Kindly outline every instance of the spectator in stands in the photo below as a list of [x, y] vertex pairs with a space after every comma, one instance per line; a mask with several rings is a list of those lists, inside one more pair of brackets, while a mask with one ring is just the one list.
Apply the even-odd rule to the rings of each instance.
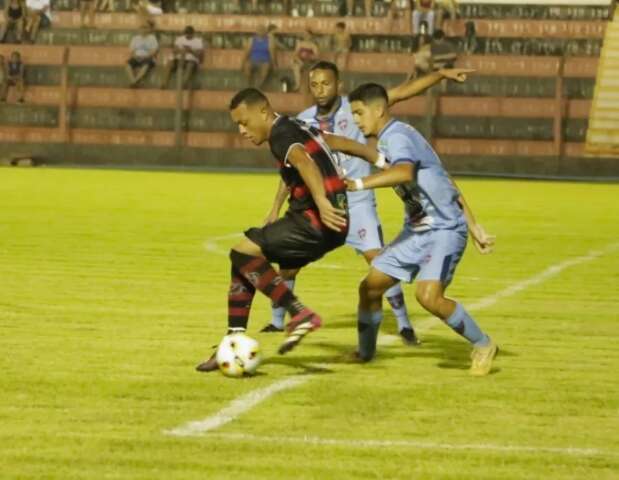
[[458, 5], [456, 0], [437, 0], [436, 11], [436, 21], [435, 28], [439, 29], [443, 29], [443, 24], [446, 19], [455, 20], [458, 15]]
[[445, 38], [444, 31], [440, 30], [435, 30], [431, 44], [431, 61], [432, 71], [435, 71], [446, 68], [453, 68], [457, 57], [457, 49], [455, 45]]
[[412, 27], [413, 35], [418, 37], [422, 32], [422, 23], [425, 23], [426, 27], [425, 33], [431, 36], [434, 30], [435, 12], [435, 0], [415, 0], [415, 8], [412, 15]]
[[318, 46], [314, 40], [312, 32], [308, 29], [304, 33], [302, 38], [297, 41], [295, 50], [293, 55], [292, 66], [294, 81], [293, 91], [299, 91], [301, 87], [301, 80], [304, 70], [308, 69], [318, 58], [319, 50]]
[[141, 27], [139, 34], [133, 37], [130, 44], [130, 58], [126, 70], [129, 77], [131, 87], [135, 87], [155, 65], [155, 58], [159, 49], [159, 45], [155, 36], [152, 32], [152, 24], [148, 24]]
[[465, 35], [464, 39], [463, 48], [464, 52], [468, 54], [472, 54], [476, 52], [478, 45], [475, 22], [471, 20], [465, 22]]
[[242, 68], [243, 73], [249, 85], [258, 88], [262, 88], [267, 79], [270, 72], [277, 64], [276, 53], [275, 49], [276, 45], [270, 33], [266, 27], [259, 27], [258, 32], [248, 41], [244, 54]]
[[80, 23], [82, 28], [86, 28], [88, 26], [94, 29], [95, 23], [95, 15], [97, 4], [97, 0], [79, 0], [80, 10]]
[[182, 86], [186, 88], [192, 76], [198, 69], [203, 60], [204, 52], [204, 43], [201, 37], [195, 35], [195, 29], [191, 26], [187, 26], [184, 30], [184, 34], [176, 38], [174, 43], [173, 54], [167, 63], [165, 70], [161, 88], [166, 88], [169, 82], [172, 72], [176, 70], [179, 66], [183, 73]]
[[332, 38], [332, 48], [335, 54], [335, 63], [340, 71], [345, 71], [347, 65], [351, 47], [352, 45], [352, 37], [346, 30], [346, 25], [343, 21], [336, 24], [336, 31]]
[[15, 31], [16, 42], [21, 43], [23, 36], [24, 27], [26, 16], [26, 6], [23, 0], [7, 0], [5, 7], [5, 23], [0, 26], [0, 42], [4, 42], [6, 37], [11, 30]]
[[50, 26], [52, 21], [51, 8], [50, 0], [26, 0], [26, 3], [28, 14], [26, 25], [26, 32], [28, 33], [30, 42], [34, 44], [40, 28], [46, 28]]
[[428, 35], [421, 35], [420, 41], [418, 47], [413, 55], [414, 59], [414, 71], [409, 75], [409, 80], [428, 74], [431, 70], [432, 66], [431, 49], [431, 37]]
[[24, 78], [24, 65], [22, 61], [19, 52], [13, 51], [11, 55], [9, 62], [5, 65], [4, 57], [0, 56], [0, 102], [5, 102], [7, 97], [9, 86], [15, 86], [18, 95], [17, 102], [22, 103], [24, 102], [25, 79]]

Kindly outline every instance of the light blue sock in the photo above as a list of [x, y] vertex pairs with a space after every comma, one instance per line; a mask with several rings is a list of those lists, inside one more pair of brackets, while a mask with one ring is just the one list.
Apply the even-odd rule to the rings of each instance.
[[[271, 324], [281, 329], [285, 328], [284, 327], [284, 321], [286, 313], [286, 308], [273, 304], [272, 305], [272, 317]], [[284, 282], [291, 291], [293, 291], [295, 283], [294, 278], [293, 280], [285, 280]]]
[[398, 326], [398, 331], [401, 331], [406, 328], [412, 330], [412, 326], [410, 322], [403, 293], [400, 282], [386, 291], [384, 295], [389, 303], [396, 318]]
[[359, 310], [358, 313], [358, 330], [359, 356], [362, 361], [369, 361], [374, 357], [376, 350], [376, 345], [378, 333], [383, 314], [381, 309], [375, 312]]
[[456, 308], [452, 315], [445, 322], [456, 332], [465, 338], [474, 345], [479, 347], [487, 345], [489, 341], [489, 337], [483, 333], [477, 324], [460, 303], [456, 303]]

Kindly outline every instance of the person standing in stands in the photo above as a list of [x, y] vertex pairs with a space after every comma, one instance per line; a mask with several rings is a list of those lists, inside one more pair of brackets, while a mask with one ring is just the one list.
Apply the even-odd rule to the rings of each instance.
[[0, 56], [0, 102], [4, 103], [7, 97], [9, 86], [15, 86], [18, 95], [17, 102], [22, 104], [24, 101], [24, 92], [25, 88], [24, 73], [24, 65], [18, 52], [14, 51], [11, 55], [9, 62], [5, 65], [4, 57]]
[[352, 37], [346, 30], [346, 25], [343, 21], [336, 24], [336, 31], [332, 38], [332, 47], [335, 54], [335, 63], [340, 71], [345, 71], [347, 65], [352, 43]]
[[5, 11], [5, 23], [0, 28], [0, 42], [4, 42], [7, 35], [10, 30], [15, 30], [16, 43], [21, 43], [23, 35], [25, 19], [26, 19], [26, 7], [23, 0], [10, 0], [6, 2]]
[[268, 31], [266, 27], [261, 26], [253, 37], [249, 41], [245, 50], [242, 65], [242, 71], [249, 85], [261, 89], [265, 83], [272, 69], [277, 68], [277, 63], [275, 45], [272, 36]]
[[26, 32], [28, 33], [30, 42], [35, 43], [37, 35], [40, 28], [47, 28], [51, 26], [52, 20], [50, 0], [26, 0], [26, 4], [28, 12], [28, 16], [26, 24]]
[[203, 60], [204, 54], [204, 46], [203, 39], [199, 36], [195, 36], [195, 29], [191, 26], [187, 26], [182, 36], [177, 37], [174, 44], [173, 55], [167, 63], [161, 87], [163, 89], [167, 87], [172, 73], [180, 66], [183, 75], [182, 86], [186, 88], [192, 76], [198, 69]]
[[431, 36], [434, 32], [435, 6], [435, 0], [415, 0], [415, 8], [412, 15], [412, 25], [413, 35], [416, 36], [421, 33], [421, 27], [422, 23], [426, 23], [426, 29], [425, 33]]
[[132, 38], [130, 45], [130, 57], [126, 69], [130, 82], [130, 87], [136, 87], [138, 84], [155, 65], [155, 58], [159, 50], [159, 45], [155, 36], [152, 32], [152, 23], [142, 26], [138, 34]]
[[304, 32], [303, 37], [297, 41], [296, 47], [293, 56], [292, 67], [294, 79], [293, 91], [299, 91], [301, 87], [301, 79], [304, 70], [309, 68], [314, 62], [318, 60], [319, 48], [312, 37], [312, 33], [309, 29]]

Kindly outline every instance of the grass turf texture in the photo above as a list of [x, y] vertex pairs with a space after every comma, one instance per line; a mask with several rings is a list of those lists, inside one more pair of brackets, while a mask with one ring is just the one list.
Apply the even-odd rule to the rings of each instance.
[[[361, 367], [344, 360], [355, 345], [356, 288], [367, 267], [351, 250], [343, 247], [302, 273], [296, 289], [303, 300], [325, 316], [325, 327], [309, 337], [299, 349], [282, 358], [274, 354], [282, 336], [256, 333], [269, 319], [269, 304], [261, 295], [256, 298], [248, 332], [260, 340], [266, 359], [257, 377], [239, 380], [193, 372], [194, 363], [208, 355], [225, 330], [229, 264], [225, 252], [236, 240], [231, 237], [209, 245], [223, 253], [205, 251], [205, 240], [237, 233], [260, 222], [267, 213], [278, 181], [274, 175], [244, 175], [62, 170], [0, 170], [0, 324], [0, 466], [2, 479], [217, 479], [502, 478], [619, 478], [618, 366], [619, 250], [567, 268], [540, 284], [504, 298], [474, 315], [503, 348], [493, 375], [478, 380], [467, 376], [469, 345], [444, 325], [432, 324], [416, 304], [411, 287], [405, 287], [410, 312], [417, 324], [426, 325], [421, 349], [396, 344], [380, 347], [377, 361]], [[463, 179], [459, 182], [481, 223], [499, 237], [495, 254], [481, 257], [470, 244], [449, 292], [466, 306], [558, 264], [619, 242], [619, 187], [612, 185]], [[217, 437], [174, 438], [161, 432], [214, 414], [238, 396], [287, 377], [310, 374], [313, 378], [296, 388], [280, 392], [215, 432], [250, 434], [258, 438]], [[393, 192], [379, 192], [380, 211], [388, 240], [399, 230], [402, 208]], [[419, 442], [419, 449], [403, 444], [365, 446], [353, 443], [362, 439]], [[332, 444], [295, 443], [307, 436], [340, 441]], [[395, 334], [395, 320], [387, 313], [382, 334]], [[575, 454], [560, 450], [568, 447], [594, 450]], [[497, 449], [504, 446], [532, 447], [532, 451]], [[480, 448], [447, 449], [445, 445], [476, 445]], [[313, 368], [316, 363], [326, 364], [318, 374]]]

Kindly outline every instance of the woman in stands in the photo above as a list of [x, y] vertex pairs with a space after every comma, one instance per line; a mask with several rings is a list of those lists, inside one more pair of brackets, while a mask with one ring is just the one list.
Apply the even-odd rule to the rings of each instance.
[[5, 11], [5, 23], [0, 28], [0, 42], [4, 42], [7, 35], [10, 30], [14, 29], [17, 43], [21, 43], [24, 29], [24, 25], [26, 17], [26, 8], [24, 0], [10, 0], [6, 2]]
[[260, 26], [256, 34], [250, 39], [245, 50], [242, 67], [243, 73], [249, 85], [257, 88], [262, 89], [266, 81], [271, 70], [276, 67], [276, 58], [275, 43], [273, 40], [273, 35], [269, 33], [266, 27]]
[[17, 102], [22, 104], [24, 101], [24, 92], [25, 88], [24, 75], [24, 65], [18, 52], [14, 51], [11, 55], [10, 59], [5, 68], [4, 65], [4, 58], [2, 57], [0, 61], [1, 65], [0, 66], [0, 102], [5, 102], [8, 92], [9, 86], [15, 86], [18, 95]]
[[308, 29], [304, 33], [303, 38], [298, 41], [294, 52], [292, 68], [294, 77], [294, 85], [293, 90], [296, 91], [300, 90], [301, 86], [301, 79], [303, 70], [308, 68], [318, 60], [319, 48], [313, 39], [312, 31]]

